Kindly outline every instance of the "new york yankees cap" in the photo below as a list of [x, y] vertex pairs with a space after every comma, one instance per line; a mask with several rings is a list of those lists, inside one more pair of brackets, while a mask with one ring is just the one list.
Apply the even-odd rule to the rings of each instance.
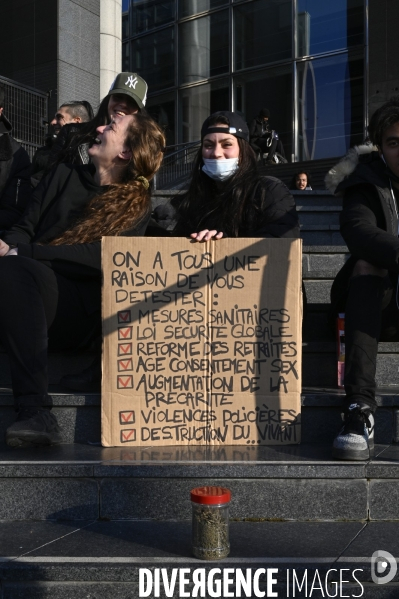
[[138, 104], [139, 108], [143, 108], [145, 105], [147, 97], [148, 86], [145, 80], [136, 73], [126, 72], [122, 72], [117, 75], [110, 88], [108, 95], [117, 94], [125, 94], [130, 96]]
[[[201, 139], [209, 133], [228, 132], [236, 137], [242, 138], [248, 142], [249, 140], [249, 130], [247, 124], [241, 115], [235, 112], [225, 111], [219, 111], [210, 115], [204, 122], [201, 129]], [[210, 119], [215, 120], [218, 116], [223, 116], [229, 121], [229, 128], [215, 125], [209, 125]]]

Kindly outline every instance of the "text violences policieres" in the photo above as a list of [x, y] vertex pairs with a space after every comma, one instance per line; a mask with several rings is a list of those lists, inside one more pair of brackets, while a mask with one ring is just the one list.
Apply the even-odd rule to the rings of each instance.
[[[363, 597], [364, 587], [354, 574], [362, 569], [330, 569], [326, 572], [304, 569], [297, 572], [295, 569], [281, 571], [277, 568], [258, 568], [253, 571], [250, 567], [245, 570], [237, 568], [213, 568], [209, 570], [202, 568], [191, 569], [187, 568], [152, 568], [139, 568], [139, 598], [146, 598], [173, 597], [178, 593], [178, 598], [201, 597], [229, 598], [244, 597], [275, 598], [280, 597], [299, 597], [296, 593], [305, 592], [305, 597], [319, 596], [320, 590], [323, 597]], [[284, 585], [284, 593], [280, 595], [275, 586], [279, 583]], [[284, 580], [277, 578], [279, 572], [283, 573]], [[342, 594], [343, 587], [349, 584], [351, 588], [345, 587], [346, 594]]]

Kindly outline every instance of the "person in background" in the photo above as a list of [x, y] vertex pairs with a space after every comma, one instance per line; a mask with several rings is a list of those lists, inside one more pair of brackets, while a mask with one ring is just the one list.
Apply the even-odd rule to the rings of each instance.
[[[262, 108], [256, 118], [251, 123], [249, 127], [249, 141], [256, 154], [260, 155], [267, 154], [267, 164], [273, 164], [279, 162], [286, 162], [283, 145], [276, 131], [271, 129], [269, 121], [270, 117], [270, 111], [266, 108]], [[279, 156], [275, 156], [277, 151]]]
[[[63, 103], [58, 109], [53, 119], [50, 123], [50, 131], [45, 140], [45, 145], [41, 147], [35, 152], [32, 162], [32, 174], [31, 181], [35, 188], [45, 173], [48, 172], [51, 161], [52, 151], [53, 146], [61, 130], [65, 125], [70, 124], [74, 125], [90, 121], [94, 116], [90, 102], [84, 101], [72, 101]], [[73, 132], [73, 127], [69, 130]], [[81, 156], [81, 161], [84, 159]]]
[[177, 222], [173, 232], [176, 236], [188, 236], [197, 241], [204, 241], [226, 237], [284, 237], [295, 238], [299, 237], [299, 223], [294, 200], [287, 188], [278, 178], [266, 177], [258, 175], [256, 156], [249, 142], [249, 132], [247, 124], [236, 112], [220, 111], [209, 116], [202, 125], [201, 134], [201, 145], [194, 163], [192, 178], [186, 193], [175, 197], [171, 202], [176, 211]]
[[31, 186], [30, 182], [31, 166], [29, 155], [21, 145], [11, 136], [12, 126], [4, 114], [5, 102], [5, 87], [0, 85], [0, 231], [7, 229], [17, 222], [23, 213], [28, 204], [31, 194]]
[[147, 114], [120, 116], [109, 124], [98, 127], [96, 139], [89, 151], [92, 164], [85, 166], [61, 164], [45, 178], [36, 189], [28, 209], [17, 225], [3, 235], [0, 246], [0, 341], [9, 358], [17, 421], [6, 430], [6, 442], [11, 446], [56, 444], [61, 442], [61, 432], [55, 417], [48, 408], [51, 402], [48, 392], [47, 363], [47, 348], [72, 349], [86, 345], [101, 329], [101, 237], [106, 236], [138, 236], [144, 234], [151, 212], [150, 182], [161, 164], [165, 139], [159, 127]]
[[135, 114], [143, 110], [146, 102], [148, 89], [147, 83], [137, 73], [123, 72], [118, 74], [111, 86], [108, 94], [101, 102], [97, 114], [87, 123], [66, 124], [61, 130], [53, 146], [50, 161], [52, 165], [62, 162], [73, 164], [88, 164], [90, 159], [88, 151], [96, 136], [97, 127], [108, 124], [116, 117]]
[[84, 101], [72, 101], [63, 103], [58, 109], [53, 119], [50, 124], [53, 128], [54, 133], [58, 136], [63, 126], [69, 124], [75, 124], [88, 122], [94, 118], [94, 114], [90, 102]]
[[312, 190], [311, 183], [311, 176], [309, 172], [303, 171], [299, 171], [294, 174], [289, 187], [292, 190], [298, 190], [302, 191], [307, 190]]
[[345, 366], [344, 383], [346, 396], [344, 400], [344, 425], [334, 440], [333, 455], [336, 459], [367, 460], [374, 454], [374, 413], [377, 407], [375, 396], [376, 386], [376, 366], [379, 340], [390, 341], [399, 341], [398, 275], [399, 271], [398, 207], [399, 193], [399, 95], [380, 107], [370, 118], [369, 133], [372, 144], [352, 148], [344, 158], [330, 170], [325, 180], [327, 189], [343, 197], [343, 207], [340, 217], [340, 231], [349, 249], [351, 256], [336, 276], [331, 291], [332, 315], [334, 320], [340, 312], [345, 312]]

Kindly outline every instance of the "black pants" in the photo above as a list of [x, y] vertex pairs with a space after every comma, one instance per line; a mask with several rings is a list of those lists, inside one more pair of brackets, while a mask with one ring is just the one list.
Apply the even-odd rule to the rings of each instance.
[[345, 313], [345, 377], [344, 381], [346, 396], [344, 408], [348, 408], [350, 404], [359, 401], [368, 404], [373, 411], [376, 409], [375, 392], [376, 385], [375, 380], [378, 345], [379, 340], [390, 341], [395, 341], [399, 339], [399, 311], [397, 305], [397, 275], [389, 275], [384, 278], [372, 275], [354, 276], [350, 281]]
[[268, 153], [267, 160], [272, 160], [273, 157], [276, 151], [285, 159], [285, 155], [283, 147], [282, 142], [278, 139], [273, 138], [271, 145], [268, 145], [268, 138], [258, 138], [256, 141], [256, 145], [261, 153]]
[[[94, 334], [99, 332], [101, 324], [99, 310], [89, 314], [82, 300], [82, 289], [87, 283], [73, 281], [57, 274], [48, 267], [33, 259], [18, 256], [0, 257], [0, 341], [8, 355], [10, 366], [13, 390], [16, 407], [26, 405], [40, 406], [48, 402], [48, 390], [47, 353], [49, 345], [52, 349], [72, 349], [81, 345]], [[98, 284], [98, 294], [101, 295], [100, 284]]]

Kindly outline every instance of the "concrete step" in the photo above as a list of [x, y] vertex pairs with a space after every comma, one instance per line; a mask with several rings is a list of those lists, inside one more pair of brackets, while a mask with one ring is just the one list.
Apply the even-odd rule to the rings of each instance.
[[1, 486], [0, 521], [13, 521], [140, 520], [171, 521], [189, 519], [191, 514], [189, 492], [194, 486], [219, 485], [230, 488], [232, 492], [230, 516], [233, 520], [286, 521], [372, 521], [399, 520], [399, 503], [391, 500], [399, 494], [399, 447], [394, 445], [377, 444], [375, 457], [369, 461], [355, 462], [338, 462], [331, 459], [331, 443], [278, 447], [231, 446], [220, 448], [182, 447], [106, 448], [84, 445], [64, 445], [34, 450], [14, 450], [0, 445], [0, 468]]
[[303, 245], [302, 275], [304, 280], [323, 279], [328, 279], [333, 280], [338, 272], [350, 256], [346, 246], [329, 246], [328, 248], [319, 245], [315, 246]]
[[[87, 367], [92, 361], [95, 355], [93, 351], [79, 352], [81, 351], [69, 352], [49, 352], [49, 381], [50, 385], [58, 384], [60, 379], [63, 375], [78, 372]], [[0, 388], [9, 386], [11, 381], [9, 366], [7, 357], [0, 345]]]
[[[294, 197], [298, 212], [312, 212], [317, 213], [330, 212], [338, 214], [342, 211], [342, 198], [335, 196], [328, 191], [324, 190], [310, 190], [306, 191], [290, 190], [290, 192]], [[153, 208], [170, 200], [175, 197], [185, 193], [186, 189], [178, 190], [155, 190], [152, 194], [152, 204]]]
[[[299, 216], [301, 231], [301, 236], [306, 245], [335, 246], [344, 246], [345, 244], [339, 232], [339, 214], [342, 209], [342, 200], [323, 190], [302, 192], [291, 191], [295, 199]], [[152, 199], [153, 208], [168, 201], [178, 193], [176, 190], [158, 190], [153, 192]]]
[[[301, 397], [302, 411], [301, 415], [302, 423], [302, 443], [332, 443], [342, 424], [341, 414], [343, 401], [345, 394], [344, 389], [339, 389], [334, 384], [330, 387], [308, 387], [304, 386]], [[399, 387], [378, 387], [376, 394], [376, 400], [379, 407], [375, 414], [375, 438], [377, 443], [388, 444], [399, 441]]]
[[308, 206], [315, 211], [320, 210], [320, 207], [331, 206], [339, 213], [342, 209], [342, 197], [333, 195], [331, 192], [321, 189], [315, 189], [313, 190], [306, 190], [302, 191], [296, 190], [290, 190], [290, 192], [294, 197], [298, 210], [300, 210], [301, 206]]
[[323, 245], [327, 247], [330, 246], [341, 246], [345, 247], [345, 243], [338, 229], [333, 228], [326, 230], [321, 230], [317, 227], [314, 229], [301, 229], [301, 233], [300, 236], [304, 244], [309, 245], [313, 245], [318, 246]]
[[[341, 408], [344, 392], [336, 386], [336, 359], [332, 349], [329, 354], [322, 354], [322, 348], [309, 344], [304, 346], [302, 408], [302, 442], [311, 443], [332, 442], [341, 425]], [[96, 393], [76, 394], [61, 393], [54, 388], [51, 394], [52, 409], [62, 429], [63, 443], [78, 443], [99, 445], [101, 437], [101, 395]], [[378, 442], [390, 443], [399, 439], [399, 384], [383, 387], [389, 379], [381, 377], [381, 389], [377, 398], [380, 408], [377, 412], [376, 435]], [[0, 440], [4, 439], [6, 429], [15, 421], [14, 401], [11, 391], [4, 389], [0, 394]], [[398, 363], [397, 356], [388, 355], [390, 359], [388, 365], [384, 362], [385, 354], [380, 354], [377, 361], [387, 368]]]
[[[334, 387], [337, 383], [337, 364], [336, 347], [335, 343], [332, 339], [331, 341], [308, 341], [303, 344], [303, 357], [302, 380], [304, 386]], [[377, 362], [376, 381], [377, 387], [382, 387], [386, 386], [388, 381], [390, 386], [395, 386], [399, 385], [399, 342], [381, 342], [378, 349]]]
[[[190, 521], [164, 522], [136, 522], [128, 520], [123, 522], [73, 521], [68, 523], [38, 522], [29, 524], [17, 522], [0, 524], [1, 537], [0, 548], [0, 581], [3, 599], [135, 599], [139, 597], [140, 569], [154, 570], [164, 567], [170, 580], [173, 569], [187, 568], [185, 575], [191, 583], [184, 588], [185, 595], [177, 589], [167, 596], [161, 583], [159, 596], [151, 592], [150, 597], [176, 597], [191, 596], [193, 572], [202, 567], [207, 578], [210, 569], [219, 567], [221, 579], [227, 568], [232, 568], [230, 576], [234, 581], [238, 569], [246, 573], [246, 568], [250, 568], [251, 582], [258, 568], [275, 568], [275, 572], [266, 572], [278, 581], [271, 589], [279, 597], [340, 597], [393, 598], [399, 595], [399, 579], [397, 573], [389, 585], [374, 584], [371, 573], [371, 557], [383, 539], [384, 549], [394, 556], [399, 556], [399, 523], [393, 522], [230, 522], [230, 556], [224, 560], [205, 562], [192, 557]], [[234, 585], [212, 596], [237, 596]], [[265, 576], [261, 575], [259, 588], [269, 597]], [[182, 570], [177, 570], [177, 582], [183, 575]], [[319, 588], [312, 590], [313, 579]], [[256, 597], [253, 592], [241, 596]], [[304, 584], [301, 592], [298, 587], [303, 580]], [[206, 592], [200, 596], [211, 597]], [[299, 584], [292, 584], [296, 577]]]
[[294, 173], [301, 172], [301, 170], [311, 173], [312, 179], [312, 185], [313, 189], [321, 190], [325, 189], [324, 179], [327, 173], [341, 158], [328, 158], [324, 159], [309, 161], [304, 161], [292, 163], [273, 165], [264, 165], [259, 167], [259, 172], [263, 175], [276, 177], [283, 181], [289, 187]]

